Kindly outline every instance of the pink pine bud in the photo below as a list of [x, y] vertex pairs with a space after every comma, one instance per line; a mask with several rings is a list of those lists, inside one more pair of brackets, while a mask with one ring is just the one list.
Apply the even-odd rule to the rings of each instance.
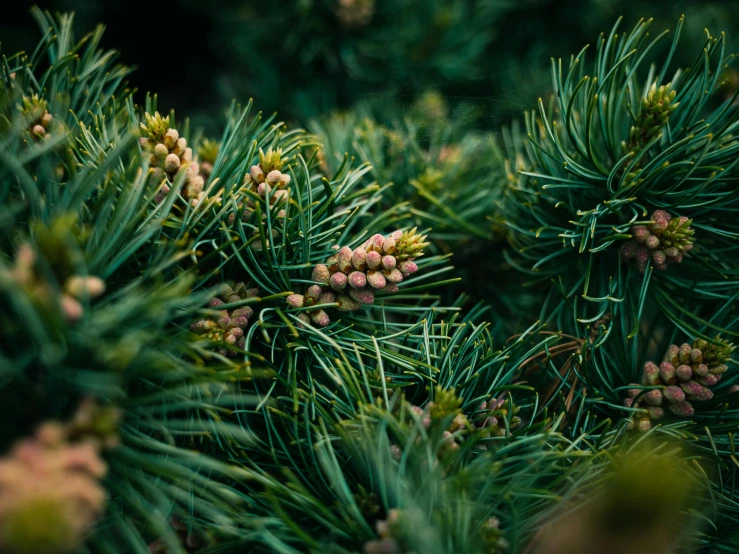
[[623, 261], [627, 261], [635, 256], [638, 248], [638, 244], [635, 240], [630, 240], [623, 245], [620, 250], [621, 257]]
[[387, 283], [385, 278], [383, 274], [379, 271], [373, 271], [369, 270], [367, 274], [367, 283], [373, 288], [377, 289], [381, 289], [385, 287]]
[[286, 299], [287, 303], [293, 308], [300, 308], [304, 306], [304, 296], [300, 294], [291, 294]]
[[330, 323], [330, 319], [327, 313], [322, 309], [318, 309], [310, 314], [310, 319], [316, 326], [323, 327], [327, 326]]
[[[298, 320], [299, 318], [301, 322], [306, 325], [310, 324], [310, 319], [308, 315], [304, 312], [301, 312], [297, 314]], [[303, 325], [299, 325], [300, 328]]]
[[396, 268], [389, 270], [385, 270], [383, 273], [387, 281], [394, 283], [398, 283], [402, 281], [403, 277], [400, 271]]
[[312, 275], [312, 281], [320, 283], [324, 285], [328, 285], [330, 281], [330, 274], [329, 270], [327, 266], [323, 264], [317, 264], [313, 270]]
[[365, 249], [360, 246], [353, 251], [352, 258], [352, 266], [356, 269], [361, 271], [366, 268], [366, 261], [367, 253]]
[[359, 302], [348, 296], [344, 295], [339, 295], [336, 299], [339, 305], [338, 308], [339, 311], [355, 311], [361, 308], [361, 304]]
[[164, 136], [164, 143], [167, 148], [173, 148], [177, 143], [179, 139], [179, 132], [175, 129], [169, 129]]
[[667, 386], [663, 391], [663, 395], [668, 401], [673, 402], [680, 402], [685, 400], [685, 394], [681, 388], [677, 386]]
[[631, 408], [633, 404], [634, 400], [633, 398], [625, 398], [623, 401], [623, 405], [626, 407]]
[[250, 175], [253, 180], [258, 183], [259, 183], [263, 181], [264, 173], [260, 166], [256, 165], [253, 165], [250, 169]]
[[652, 362], [646, 362], [643, 369], [642, 384], [647, 385], [656, 385], [659, 381], [659, 368]]
[[156, 157], [160, 158], [164, 158], [169, 154], [169, 150], [168, 149], [164, 144], [160, 143], [158, 143], [154, 148], [154, 153]]
[[73, 322], [79, 320], [83, 314], [83, 307], [78, 301], [68, 294], [63, 294], [61, 297], [60, 304], [62, 311], [66, 319]]
[[396, 230], [389, 235], [389, 238], [392, 238], [397, 244], [397, 241], [401, 238], [403, 234], [403, 230]]
[[399, 289], [398, 285], [394, 283], [388, 283], [384, 288], [380, 290], [380, 292], [387, 293], [394, 293], [398, 291]]
[[689, 399], [703, 401], [713, 399], [713, 392], [694, 381], [690, 380], [680, 385], [683, 390]]
[[636, 257], [636, 264], [637, 268], [641, 273], [645, 272], [649, 258], [649, 251], [646, 247], [641, 247], [637, 250]]
[[281, 173], [280, 178], [280, 182], [282, 186], [286, 186], [290, 183], [291, 179], [290, 175], [283, 173]]
[[232, 317], [245, 317], [248, 319], [252, 317], [254, 312], [252, 308], [248, 306], [244, 306], [237, 309], [232, 312]]
[[332, 292], [325, 292], [320, 295], [318, 302], [321, 304], [334, 303], [336, 300], [336, 294]]
[[384, 238], [381, 234], [376, 234], [371, 237], [369, 244], [369, 247], [366, 247], [367, 250], [373, 250], [379, 253], [383, 252]]
[[656, 269], [662, 270], [666, 269], [666, 262], [667, 258], [663, 250], [655, 250], [652, 254], [652, 260], [654, 264]]
[[680, 253], [678, 249], [675, 247], [670, 247], [665, 250], [665, 254], [670, 261], [676, 261], [679, 256], [680, 258]]
[[[235, 316], [231, 317], [230, 324], [231, 331], [234, 331], [236, 329], [241, 329], [245, 328], [248, 324], [248, 318], [241, 316]], [[241, 336], [238, 333], [237, 336]]]
[[692, 376], [693, 372], [691, 367], [687, 365], [683, 364], [676, 368], [676, 374], [678, 378], [684, 381], [689, 380]]
[[634, 388], [632, 389], [628, 389], [627, 392], [628, 396], [632, 399], [636, 398], [641, 392], [641, 389], [638, 389]]
[[720, 380], [722, 376], [720, 375], [709, 374], [704, 377], [700, 377], [695, 380], [705, 386], [713, 386], [717, 384]]
[[258, 193], [260, 197], [264, 198], [271, 192], [271, 188], [269, 184], [267, 182], [263, 182], [258, 185], [257, 189], [257, 193]]
[[703, 360], [703, 355], [701, 350], [697, 348], [692, 348], [690, 354], [690, 361], [693, 363], [701, 363]]
[[395, 257], [390, 255], [387, 255], [382, 258], [382, 262], [383, 268], [387, 270], [391, 270], [395, 268], [397, 263], [397, 261]]
[[645, 393], [643, 398], [646, 403], [652, 406], [658, 406], [662, 404], [662, 393], [660, 389], [654, 389]]
[[369, 269], [376, 269], [380, 267], [382, 260], [382, 255], [378, 252], [374, 251], [370, 251], [366, 253], [366, 263]]
[[653, 250], [658, 248], [660, 244], [660, 241], [658, 237], [654, 235], [651, 235], [646, 239], [645, 243], [648, 248]]
[[393, 254], [396, 249], [396, 240], [391, 236], [384, 239], [383, 248], [384, 253], [389, 254]]
[[274, 170], [270, 172], [269, 172], [266, 179], [269, 183], [273, 184], [277, 184], [280, 181], [282, 173], [278, 170]]
[[694, 413], [694, 409], [692, 405], [689, 401], [682, 401], [668, 404], [668, 408], [676, 415], [686, 417], [691, 417]]
[[361, 289], [365, 287], [367, 283], [366, 275], [362, 272], [358, 271], [354, 271], [348, 275], [348, 282], [351, 287], [355, 289]]
[[650, 235], [649, 231], [646, 226], [642, 225], [636, 225], [631, 228], [631, 233], [634, 239], [639, 243], [644, 243]]
[[170, 154], [166, 156], [164, 164], [164, 168], [167, 173], [172, 173], [178, 170], [180, 166], [180, 158], [175, 154]]
[[692, 366], [694, 374], [695, 374], [702, 377], [707, 375], [709, 373], [709, 369], [705, 364], [699, 363], [701, 364], [696, 364]]
[[339, 292], [343, 291], [346, 287], [347, 283], [347, 276], [343, 273], [338, 272], [331, 275], [330, 280], [330, 285], [335, 291]]
[[352, 264], [352, 259], [353, 253], [350, 248], [345, 246], [339, 250], [337, 260], [337, 264], [340, 271], [347, 274], [353, 269]]
[[350, 289], [349, 294], [352, 298], [362, 304], [374, 304], [374, 294], [371, 290], [364, 288], [366, 289]]
[[311, 285], [307, 290], [305, 295], [307, 299], [310, 299], [314, 301], [317, 301], [323, 291], [320, 285]]
[[676, 372], [674, 366], [669, 362], [662, 362], [659, 367], [659, 373], [662, 380], [666, 383], [670, 383], [674, 380]]
[[[192, 157], [193, 157], [192, 153], [192, 149], [188, 147], [184, 151], [182, 159], [187, 163], [193, 162], [192, 161]], [[193, 164], [196, 165], [194, 166], [199, 168], [198, 164]]]
[[663, 408], [654, 406], [648, 406], [647, 409], [650, 419], [655, 420], [661, 419], [664, 415], [664, 411]]
[[652, 232], [659, 235], [666, 229], [672, 217], [666, 211], [662, 210], [656, 210], [652, 215], [652, 220], [653, 222], [651, 226]]
[[407, 259], [399, 262], [397, 267], [405, 277], [418, 271], [418, 266], [411, 259]]
[[225, 303], [221, 299], [216, 297], [216, 298], [211, 299], [209, 303], [209, 307], [214, 308], [218, 306], [222, 305]]

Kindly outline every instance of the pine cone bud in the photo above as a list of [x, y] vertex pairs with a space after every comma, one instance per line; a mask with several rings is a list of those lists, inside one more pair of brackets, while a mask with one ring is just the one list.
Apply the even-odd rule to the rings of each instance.
[[338, 272], [331, 275], [330, 280], [330, 285], [334, 290], [338, 292], [342, 292], [346, 288], [347, 282], [347, 277], [344, 273]]
[[312, 275], [312, 281], [320, 283], [323, 285], [328, 285], [330, 281], [330, 272], [327, 266], [323, 264], [317, 264], [313, 270]]

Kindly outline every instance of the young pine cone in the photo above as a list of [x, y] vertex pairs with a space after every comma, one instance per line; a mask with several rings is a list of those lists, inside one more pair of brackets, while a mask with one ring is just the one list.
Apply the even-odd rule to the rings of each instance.
[[315, 269], [313, 275], [314, 280], [338, 293], [339, 311], [351, 311], [359, 309], [361, 304], [373, 304], [375, 292], [393, 293], [398, 290], [398, 283], [419, 270], [413, 259], [423, 255], [423, 248], [430, 243], [424, 242], [426, 237], [418, 234], [415, 227], [412, 231], [396, 231], [385, 237], [379, 234], [374, 235], [362, 245], [353, 250], [348, 247], [344, 247], [338, 250], [337, 254], [331, 256], [328, 261], [330, 265], [319, 264]]
[[650, 259], [657, 270], [666, 270], [669, 263], [681, 263], [684, 255], [693, 248], [693, 237], [694, 231], [690, 226], [691, 220], [683, 216], [674, 218], [667, 212], [663, 210], [657, 210], [651, 216], [652, 222], [648, 225], [636, 225], [631, 228], [633, 239], [624, 244], [621, 249], [621, 257], [625, 261], [635, 258], [637, 266], [640, 272], [644, 272]]
[[69, 444], [63, 426], [51, 423], [42, 426], [33, 437], [18, 442], [6, 456], [0, 459], [0, 552], [8, 554], [60, 554], [76, 551], [87, 532], [103, 513], [106, 495], [98, 481], [107, 473], [107, 467], [99, 457], [95, 446], [91, 443]]
[[695, 340], [693, 344], [671, 345], [659, 366], [649, 361], [644, 366], [641, 384], [648, 386], [662, 386], [646, 391], [639, 389], [630, 389], [624, 403], [626, 407], [643, 408], [637, 419], [639, 430], [648, 430], [651, 426], [650, 421], [660, 419], [664, 416], [664, 407], [677, 416], [690, 417], [694, 412], [693, 402], [711, 400], [714, 395], [710, 388], [717, 384], [728, 367], [726, 363], [729, 359], [735, 347], [717, 336], [715, 345], [702, 339]]
[[27, 129], [32, 136], [36, 139], [49, 138], [51, 129], [54, 122], [53, 116], [48, 111], [48, 104], [45, 99], [41, 98], [37, 94], [33, 94], [30, 98], [25, 96], [22, 99], [22, 103], [19, 107], [21, 114], [25, 120]]
[[199, 165], [193, 158], [192, 148], [188, 147], [186, 139], [180, 136], [177, 130], [170, 127], [169, 116], [163, 117], [157, 112], [152, 117], [149, 113], [145, 113], [146, 123], [140, 123], [143, 135], [139, 140], [142, 150], [150, 156], [150, 162], [155, 178], [161, 178], [164, 174], [168, 180], [161, 187], [155, 201], [161, 202], [170, 191], [178, 176], [185, 173], [185, 181], [182, 190], [182, 196], [196, 206], [203, 196], [204, 180], [199, 174], [200, 170]]
[[[244, 350], [246, 339], [244, 333], [247, 327], [249, 319], [253, 316], [253, 309], [247, 305], [231, 310], [220, 309], [218, 317], [206, 317], [192, 324], [191, 331], [206, 338], [213, 343], [223, 347], [216, 347], [218, 354], [234, 357], [237, 353], [232, 347]], [[209, 307], [215, 309], [227, 303], [237, 302], [247, 298], [257, 297], [258, 293], [257, 288], [247, 288], [244, 283], [240, 282], [232, 288], [228, 285], [224, 285], [221, 294], [210, 301]]]
[[[286, 189], [292, 179], [289, 174], [280, 172], [286, 161], [282, 156], [282, 149], [270, 150], [265, 154], [260, 148], [259, 155], [259, 163], [252, 166], [244, 181], [249, 190], [259, 195], [262, 200], [266, 200], [269, 195], [270, 207], [278, 207], [287, 200], [288, 193]], [[243, 220], [248, 218], [254, 210], [255, 200], [247, 200], [242, 216]], [[277, 217], [281, 218], [285, 216], [284, 208], [277, 211]]]

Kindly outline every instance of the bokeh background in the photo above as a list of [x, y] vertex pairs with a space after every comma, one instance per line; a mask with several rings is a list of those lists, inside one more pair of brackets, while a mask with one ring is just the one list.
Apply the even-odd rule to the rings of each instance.
[[281, 117], [298, 122], [361, 102], [383, 103], [389, 95], [404, 109], [410, 109], [418, 96], [430, 90], [443, 93], [451, 110], [473, 120], [476, 126], [492, 129], [518, 115], [550, 90], [550, 57], [568, 57], [589, 43], [593, 49], [600, 32], [609, 32], [619, 15], [624, 18], [621, 30], [628, 29], [641, 17], [657, 17], [652, 27], [654, 36], [686, 15], [686, 24], [677, 58], [687, 64], [699, 49], [707, 27], [714, 35], [725, 30], [735, 48], [739, 26], [739, 2], [720, 0], [453, 0], [177, 0], [162, 2], [137, 0], [41, 0], [37, 2], [14, 2], [3, 8], [0, 30], [3, 53], [32, 48], [40, 33], [28, 12], [33, 3], [52, 11], [75, 11], [77, 32], [83, 33], [101, 21], [108, 28], [102, 45], [120, 51], [123, 62], [138, 67], [131, 82], [143, 97], [144, 91], [157, 91], [160, 107], [189, 117], [208, 132], [217, 129], [232, 98], [244, 103], [253, 97], [258, 110], [279, 112]]

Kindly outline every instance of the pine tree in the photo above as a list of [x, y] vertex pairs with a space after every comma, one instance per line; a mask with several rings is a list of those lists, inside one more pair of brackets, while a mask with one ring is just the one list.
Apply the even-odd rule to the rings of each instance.
[[[5, 56], [0, 67], [0, 327], [0, 384], [3, 421], [0, 448], [0, 551], [9, 553], [120, 552], [540, 553], [571, 552], [734, 552], [739, 534], [734, 443], [739, 385], [733, 354], [737, 333], [736, 205], [738, 92], [727, 97], [727, 39], [708, 34], [692, 65], [677, 70], [682, 19], [668, 48], [648, 35], [648, 22], [600, 37], [592, 65], [583, 50], [567, 63], [553, 61], [553, 97], [525, 116], [526, 137], [518, 124], [497, 135], [475, 130], [473, 119], [453, 111], [439, 94], [426, 94], [412, 107], [368, 104], [308, 121], [304, 130], [234, 102], [220, 137], [203, 137], [148, 95], [140, 106], [126, 83], [130, 72], [100, 47], [101, 29], [75, 42], [71, 17], [33, 10], [44, 36], [34, 54]], [[336, 16], [349, 26], [368, 25], [371, 2], [340, 2]]]

